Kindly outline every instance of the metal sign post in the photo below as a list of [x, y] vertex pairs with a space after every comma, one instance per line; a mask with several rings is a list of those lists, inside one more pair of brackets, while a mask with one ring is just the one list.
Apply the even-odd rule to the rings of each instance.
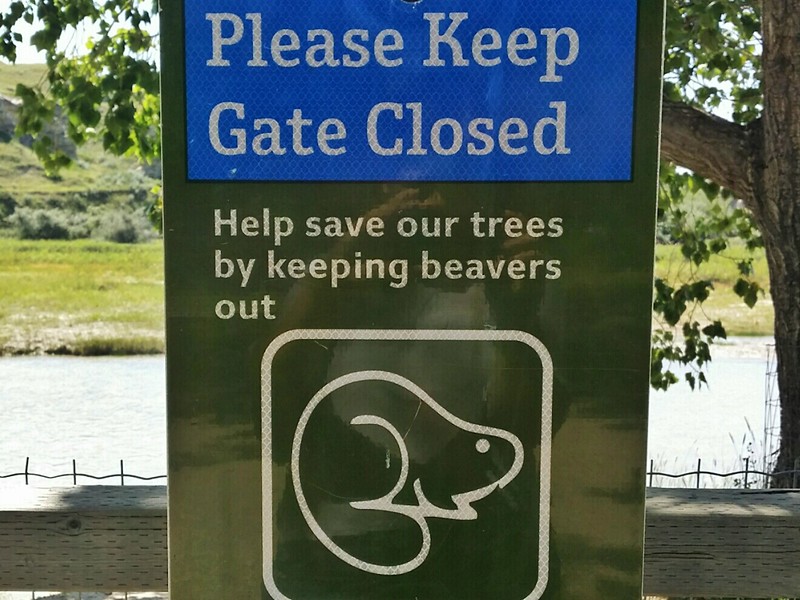
[[448, 0], [249, 1], [166, 3], [162, 14], [165, 217], [167, 293], [171, 598], [183, 599], [592, 600], [641, 597], [645, 451], [663, 3], [659, 0], [622, 0], [609, 6], [583, 0], [554, 3]]

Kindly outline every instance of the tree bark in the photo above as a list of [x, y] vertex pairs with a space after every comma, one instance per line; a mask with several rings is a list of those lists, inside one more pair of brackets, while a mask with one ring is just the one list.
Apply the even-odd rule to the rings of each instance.
[[[781, 443], [776, 468], [778, 472], [791, 470], [800, 455], [800, 62], [800, 0], [769, 0], [762, 3], [763, 75], [764, 98], [763, 137], [764, 160], [755, 181], [759, 226], [764, 237], [770, 273], [771, 292], [775, 310], [775, 334], [778, 380], [781, 410]], [[792, 477], [775, 478], [775, 486], [786, 487], [791, 485]]]
[[682, 166], [728, 189], [749, 205], [754, 197], [752, 164], [754, 155], [758, 154], [757, 133], [760, 129], [760, 121], [745, 127], [681, 103], [664, 99], [662, 111], [662, 129], [661, 150], [663, 158]]
[[[740, 126], [683, 104], [664, 100], [661, 149], [663, 157], [729, 189], [751, 210], [764, 239], [775, 317], [774, 327], [781, 412], [781, 440], [775, 473], [793, 470], [800, 457], [800, 59], [800, 0], [769, 0], [762, 3], [763, 79], [764, 105], [762, 118], [747, 126]], [[792, 475], [773, 477], [773, 487], [792, 486]]]

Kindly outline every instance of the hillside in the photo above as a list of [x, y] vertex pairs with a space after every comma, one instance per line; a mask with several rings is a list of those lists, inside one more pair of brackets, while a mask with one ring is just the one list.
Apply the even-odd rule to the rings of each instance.
[[[96, 234], [101, 222], [112, 220], [134, 222], [141, 235], [147, 238], [145, 212], [154, 199], [151, 190], [159, 181], [158, 165], [144, 166], [131, 157], [114, 157], [104, 152], [99, 142], [90, 142], [78, 149], [65, 139], [74, 157], [73, 164], [59, 173], [57, 177], [48, 177], [34, 153], [25, 145], [26, 140], [13, 139], [14, 90], [19, 82], [30, 85], [41, 80], [45, 69], [40, 65], [0, 65], [0, 236], [39, 239], [50, 236], [51, 229], [36, 224], [61, 224], [52, 236], [64, 239], [84, 237], [109, 237]], [[56, 130], [64, 128], [62, 123], [56, 123]], [[134, 239], [120, 239], [116, 241], [138, 241]]]
[[0, 95], [9, 96], [13, 96], [17, 83], [22, 83], [26, 85], [33, 85], [41, 81], [45, 74], [45, 66], [38, 64], [27, 64], [11, 65], [0, 63]]

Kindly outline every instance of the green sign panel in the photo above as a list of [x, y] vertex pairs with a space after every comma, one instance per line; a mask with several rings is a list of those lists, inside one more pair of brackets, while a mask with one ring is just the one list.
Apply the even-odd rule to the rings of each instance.
[[663, 4], [658, 0], [623, 0], [610, 7], [582, 0], [553, 3], [450, 0], [350, 0], [346, 2], [225, 0], [211, 6], [194, 0], [165, 3], [162, 14], [170, 529], [170, 593], [175, 600], [573, 600], [639, 599], [641, 594], [645, 458]]

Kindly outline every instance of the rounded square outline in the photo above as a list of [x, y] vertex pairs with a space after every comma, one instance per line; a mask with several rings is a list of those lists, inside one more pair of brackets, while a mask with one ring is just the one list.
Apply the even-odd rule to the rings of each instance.
[[517, 600], [539, 600], [545, 591], [548, 581], [549, 554], [550, 479], [551, 467], [553, 366], [551, 356], [543, 343], [531, 334], [517, 330], [419, 330], [397, 329], [351, 330], [341, 329], [294, 329], [280, 334], [268, 345], [262, 358], [261, 372], [262, 496], [262, 578], [267, 590], [275, 600], [295, 600], [283, 594], [275, 583], [272, 570], [273, 512], [272, 483], [271, 412], [272, 407], [271, 384], [271, 371], [273, 360], [280, 349], [291, 342], [301, 340], [323, 340], [338, 341], [342, 340], [439, 341], [507, 341], [524, 343], [536, 352], [543, 366], [542, 391], [539, 524], [539, 555], [537, 580], [534, 588], [526, 597]]

